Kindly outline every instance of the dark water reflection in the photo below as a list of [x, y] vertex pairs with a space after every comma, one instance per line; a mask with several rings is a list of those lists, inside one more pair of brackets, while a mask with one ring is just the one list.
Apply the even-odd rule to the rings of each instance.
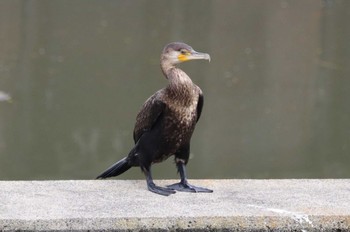
[[[350, 74], [350, 26], [350, 1], [293, 1], [283, 0], [263, 1], [257, 0], [215, 1], [11, 1], [0, 1], [0, 179], [89, 179], [126, 154], [132, 146], [132, 133], [135, 117], [141, 105], [152, 93], [167, 84], [159, 69], [159, 54], [165, 44], [172, 41], [185, 41], [197, 50], [210, 53], [213, 62], [191, 62], [181, 66], [205, 92], [205, 103], [203, 114], [192, 141], [192, 158], [189, 164], [190, 178], [307, 178], [350, 177], [350, 106], [349, 102]], [[172, 159], [155, 167], [155, 178], [175, 178], [176, 174]], [[120, 178], [143, 178], [139, 169], [135, 169]]]

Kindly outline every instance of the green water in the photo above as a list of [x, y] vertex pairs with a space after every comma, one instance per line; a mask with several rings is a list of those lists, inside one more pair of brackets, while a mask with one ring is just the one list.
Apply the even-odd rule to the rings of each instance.
[[[279, 1], [244, 0], [222, 1], [110, 1], [76, 0], [28, 1], [2, 0], [0, 4], [0, 93], [9, 95], [11, 100], [0, 97], [0, 180], [34, 179], [91, 179], [113, 163], [128, 153], [133, 144], [132, 135], [135, 117], [141, 105], [148, 97], [167, 83], [159, 68], [159, 56], [164, 45], [173, 41], [183, 41], [193, 46], [195, 50], [210, 53], [212, 62], [194, 61], [181, 66], [202, 89], [205, 96], [204, 109], [191, 143], [191, 159], [188, 166], [189, 178], [350, 178], [350, 26], [350, 1], [341, 0]], [[177, 178], [172, 158], [164, 163], [154, 166], [154, 178]], [[120, 178], [144, 178], [139, 169], [134, 168]]]

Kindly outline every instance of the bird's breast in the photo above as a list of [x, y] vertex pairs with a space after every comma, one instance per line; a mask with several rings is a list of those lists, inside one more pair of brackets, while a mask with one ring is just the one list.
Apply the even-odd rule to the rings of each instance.
[[165, 112], [164, 123], [164, 137], [167, 143], [172, 144], [177, 147], [181, 146], [183, 144], [189, 143], [191, 137], [195, 127], [197, 114], [197, 100], [192, 103], [188, 105], [173, 104], [169, 104]]

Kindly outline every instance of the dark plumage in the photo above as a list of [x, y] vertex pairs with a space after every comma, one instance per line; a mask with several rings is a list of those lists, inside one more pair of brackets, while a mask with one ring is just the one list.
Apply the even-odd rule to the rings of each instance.
[[[163, 73], [169, 82], [166, 87], [158, 91], [145, 102], [137, 116], [133, 136], [135, 145], [127, 156], [113, 165], [96, 178], [105, 178], [119, 175], [134, 166], [140, 166], [146, 177], [148, 189], [153, 192], [163, 195], [169, 195], [176, 192], [173, 190], [193, 192], [212, 192], [212, 190], [191, 185], [188, 183], [185, 171], [185, 166], [188, 162], [190, 150], [190, 141], [196, 124], [200, 117], [203, 105], [203, 95], [201, 89], [192, 82], [188, 75], [175, 65], [185, 61], [197, 59], [202, 59], [211, 60], [208, 54], [196, 52], [189, 45], [182, 43], [176, 42], [166, 45], [161, 55], [161, 68]], [[174, 154], [176, 164], [181, 177], [181, 182], [165, 187], [159, 187], [154, 184], [151, 173], [151, 164], [160, 162]]]

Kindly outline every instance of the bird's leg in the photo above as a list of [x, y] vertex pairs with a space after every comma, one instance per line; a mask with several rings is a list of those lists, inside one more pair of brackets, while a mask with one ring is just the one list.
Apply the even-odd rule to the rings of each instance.
[[153, 181], [153, 179], [151, 173], [150, 167], [148, 168], [142, 168], [142, 169], [146, 176], [146, 180], [148, 189], [150, 191], [164, 196], [168, 196], [175, 193], [177, 192], [169, 188], [165, 188], [157, 186]]
[[180, 161], [177, 162], [177, 165], [178, 171], [180, 174], [181, 179], [179, 183], [177, 183], [167, 186], [168, 188], [179, 191], [188, 192], [206, 192], [210, 193], [214, 191], [206, 188], [200, 187], [199, 187], [189, 184], [187, 178], [184, 162], [180, 160]]

